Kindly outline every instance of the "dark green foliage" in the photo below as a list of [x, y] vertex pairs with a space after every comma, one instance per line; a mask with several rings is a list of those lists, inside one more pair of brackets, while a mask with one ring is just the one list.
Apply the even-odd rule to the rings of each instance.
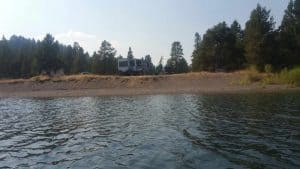
[[204, 70], [209, 71], [215, 71], [222, 70], [226, 71], [237, 70], [245, 67], [246, 66], [253, 66], [260, 71], [265, 71], [266, 65], [271, 66], [273, 71], [278, 71], [283, 68], [292, 68], [300, 64], [300, 0], [291, 0], [285, 12], [281, 26], [276, 31], [274, 28], [275, 24], [269, 10], [259, 5], [251, 12], [250, 18], [246, 23], [245, 30], [243, 31], [237, 21], [234, 21], [230, 27], [227, 26], [225, 22], [219, 24], [208, 30], [204, 35], [202, 41], [197, 32], [195, 35], [195, 49], [192, 55], [192, 71], [200, 71]]
[[71, 73], [73, 74], [77, 74], [81, 72], [84, 72], [88, 70], [88, 61], [89, 57], [88, 53], [84, 53], [84, 51], [82, 47], [80, 47], [79, 43], [75, 42], [73, 46], [72, 54], [74, 58], [71, 68]]
[[230, 28], [231, 34], [233, 36], [234, 40], [234, 44], [232, 44], [232, 58], [234, 62], [234, 65], [233, 65], [231, 70], [235, 70], [239, 69], [244, 68], [245, 65], [244, 64], [246, 63], [244, 45], [244, 32], [241, 28], [240, 24], [235, 20], [232, 24]]
[[127, 58], [132, 59], [134, 58], [133, 53], [131, 47], [129, 47], [129, 49], [128, 53]]
[[194, 50], [192, 54], [192, 70], [195, 71], [200, 70], [200, 63], [201, 65], [200, 58], [200, 53], [201, 41], [201, 37], [199, 33], [197, 31], [195, 34], [194, 46]]
[[300, 0], [291, 0], [285, 12], [281, 25], [279, 29], [280, 50], [280, 54], [279, 63], [280, 68], [287, 67], [292, 67], [300, 64], [300, 11]]
[[103, 40], [99, 51], [94, 53], [92, 58], [76, 41], [71, 47], [70, 45], [66, 46], [58, 43], [51, 34], [47, 34], [45, 38], [41, 41], [36, 41], [22, 37], [12, 36], [8, 41], [3, 37], [0, 41], [0, 78], [8, 77], [12, 78], [27, 77], [38, 75], [42, 73], [52, 75], [58, 72], [63, 72], [66, 74], [77, 74], [83, 72], [90, 72], [102, 74], [116, 74], [117, 70], [117, 60], [115, 57], [116, 51], [109, 42]]
[[38, 49], [38, 52], [36, 56], [37, 63], [36, 67], [37, 66], [36, 70], [40, 73], [43, 71], [50, 75], [51, 71], [55, 71], [61, 68], [62, 66], [62, 64], [58, 58], [59, 52], [59, 45], [57, 41], [54, 41], [54, 37], [53, 37], [49, 34], [48, 33], [42, 42], [41, 41], [41, 45]]
[[262, 7], [258, 4], [256, 8], [251, 13], [250, 19], [247, 21], [245, 31], [245, 54], [248, 64], [256, 66], [258, 70], [263, 71], [264, 67], [264, 65], [273, 63], [272, 62], [272, 51], [275, 49], [272, 47], [272, 43], [274, 43], [274, 23], [273, 19], [270, 15], [270, 11], [263, 7]]
[[235, 70], [241, 68], [244, 62], [243, 47], [242, 43], [243, 33], [239, 25], [235, 20], [231, 26], [232, 27], [228, 27], [225, 22], [220, 23], [207, 31], [205, 35], [204, 34], [203, 39], [198, 45], [197, 37], [196, 33], [196, 38], [195, 49], [192, 56], [192, 67], [193, 71], [201, 71], [199, 70], [212, 71], [223, 70], [228, 71]]
[[89, 71], [89, 57], [88, 53], [84, 53], [84, 50], [80, 47], [78, 43], [74, 43], [73, 47], [60, 44], [54, 40], [53, 36], [48, 33], [42, 41], [37, 41], [19, 36], [12, 36], [8, 41], [3, 37], [0, 41], [0, 78], [12, 78], [29, 77], [43, 73], [50, 74], [56, 73], [58, 71], [64, 71], [65, 74], [78, 73], [86, 71]]
[[100, 48], [98, 52], [99, 53], [94, 53], [92, 58], [91, 69], [92, 73], [101, 74], [116, 74], [117, 70], [117, 60], [116, 57], [115, 59], [116, 51], [108, 41], [104, 40], [101, 44]]
[[186, 61], [183, 56], [183, 51], [181, 43], [177, 41], [174, 41], [171, 48], [171, 56], [170, 60], [169, 58], [165, 67], [165, 71], [168, 73], [184, 73], [188, 72], [188, 65]]
[[163, 55], [160, 59], [158, 64], [155, 68], [155, 74], [158, 75], [164, 73], [163, 70], [163, 62], [162, 64], [163, 60]]
[[154, 74], [155, 72], [155, 68], [152, 62], [151, 56], [150, 55], [146, 55], [144, 59], [144, 63], [143, 61], [144, 65], [144, 70], [145, 68], [144, 72], [145, 74], [150, 75]]
[[60, 59], [63, 63], [63, 67], [64, 73], [69, 74], [73, 73], [71, 71], [71, 70], [73, 66], [73, 60], [74, 62], [73, 55], [74, 57], [73, 53], [74, 54], [72, 46], [68, 45], [69, 46], [62, 46], [61, 44], [60, 49], [60, 53], [59, 57]]

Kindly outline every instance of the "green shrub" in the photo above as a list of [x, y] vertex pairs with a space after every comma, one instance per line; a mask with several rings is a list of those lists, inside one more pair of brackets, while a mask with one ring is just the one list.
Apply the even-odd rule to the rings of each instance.
[[280, 84], [288, 84], [293, 85], [300, 86], [300, 67], [295, 67], [297, 68], [294, 68], [290, 70], [289, 70], [286, 68], [283, 69], [279, 74], [275, 74], [272, 78], [272, 82]]
[[300, 86], [300, 67], [297, 67], [289, 70], [286, 68], [282, 69], [280, 73], [276, 73], [276, 74], [271, 73], [272, 67], [267, 65], [265, 67], [265, 71], [268, 74], [260, 73], [254, 68], [256, 67], [250, 67], [246, 70], [244, 75], [240, 80], [240, 84], [243, 85], [247, 85], [256, 82], [261, 82], [263, 86], [270, 84], [287, 84], [291, 85]]
[[258, 82], [262, 80], [262, 74], [260, 74], [257, 70], [255, 66], [250, 66], [246, 71], [245, 75], [241, 78], [243, 79], [240, 79], [240, 84], [243, 85], [252, 84], [250, 83]]
[[291, 69], [288, 73], [287, 80], [288, 78], [289, 83], [294, 84], [292, 85], [300, 86], [300, 67], [296, 67], [298, 68]]
[[264, 71], [267, 73], [272, 73], [273, 72], [273, 68], [272, 65], [268, 64], [266, 66], [265, 64]]

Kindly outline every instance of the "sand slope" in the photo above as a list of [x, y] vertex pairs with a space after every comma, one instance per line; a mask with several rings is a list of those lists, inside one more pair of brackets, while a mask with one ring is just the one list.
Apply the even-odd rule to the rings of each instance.
[[87, 75], [77, 75], [57, 77], [50, 78], [45, 76], [36, 77], [29, 79], [0, 80], [0, 97], [57, 97], [80, 96], [93, 96], [116, 95], [131, 95], [154, 94], [190, 93], [224, 93], [247, 92], [251, 92], [255, 91], [262, 92], [273, 92], [285, 90], [299, 90], [299, 88], [291, 88], [284, 85], [270, 85], [262, 87], [260, 84], [240, 85], [237, 83], [244, 73], [209, 73], [203, 72], [201, 73], [193, 73], [174, 75], [146, 76], [109, 76]]

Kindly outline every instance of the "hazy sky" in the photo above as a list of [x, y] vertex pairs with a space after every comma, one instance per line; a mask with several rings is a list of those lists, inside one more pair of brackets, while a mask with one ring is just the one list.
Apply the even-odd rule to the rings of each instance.
[[251, 11], [255, 8], [258, 3], [270, 9], [275, 20], [279, 25], [289, 0], [0, 0], [0, 33], [9, 38], [12, 34], [21, 35], [30, 38], [35, 38], [42, 39], [46, 33], [51, 33], [56, 39], [65, 44], [71, 44], [75, 41], [79, 42], [82, 47], [90, 53], [97, 50], [103, 40], [107, 40], [111, 42], [118, 52], [118, 54], [127, 55], [128, 47], [131, 46], [135, 57], [139, 58], [148, 54], [152, 56], [154, 63], [158, 62], [160, 56], [169, 57], [171, 45], [172, 41], [180, 41], [183, 46], [185, 57], [190, 64], [190, 56], [193, 49], [194, 33], [199, 32], [202, 36], [207, 29], [220, 22], [225, 21], [230, 24], [235, 19], [243, 26], [248, 19]]

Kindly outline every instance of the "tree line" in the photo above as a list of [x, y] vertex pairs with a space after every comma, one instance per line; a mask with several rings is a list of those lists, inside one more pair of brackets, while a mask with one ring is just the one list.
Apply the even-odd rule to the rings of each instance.
[[[0, 78], [8, 78], [29, 77], [42, 74], [46, 74], [50, 75], [58, 72], [62, 72], [65, 74], [76, 74], [86, 72], [90, 72], [96, 74], [117, 74], [117, 64], [116, 51], [108, 41], [104, 40], [101, 44], [99, 51], [95, 52], [91, 56], [76, 42], [72, 45], [64, 45], [55, 40], [53, 36], [49, 34], [47, 34], [42, 41], [31, 39], [27, 39], [21, 36], [17, 36], [13, 35], [8, 41], [4, 36], [0, 41]], [[145, 63], [152, 65], [151, 56], [147, 55], [145, 58]], [[132, 55], [127, 57], [133, 57], [131, 49], [130, 50]]]
[[300, 0], [290, 0], [289, 4], [284, 14], [282, 22], [279, 28], [275, 29], [275, 23], [273, 18], [270, 14], [270, 11], [258, 4], [256, 8], [250, 13], [250, 18], [246, 23], [244, 31], [236, 20], [230, 25], [224, 22], [222, 22], [207, 30], [202, 38], [197, 32], [195, 35], [195, 48], [192, 55], [192, 71], [232, 71], [245, 68], [253, 65], [258, 71], [265, 71], [265, 69], [272, 69], [272, 71], [278, 71], [284, 68], [291, 68], [300, 65]]
[[[104, 40], [101, 44], [98, 51], [93, 53], [91, 56], [76, 42], [74, 42], [73, 46], [60, 44], [51, 34], [47, 34], [42, 40], [27, 39], [21, 36], [12, 36], [7, 40], [4, 36], [0, 41], [0, 78], [24, 78], [44, 74], [51, 75], [59, 73], [68, 74], [76, 74], [85, 72], [89, 72], [95, 74], [113, 75], [118, 73], [117, 66], [117, 59], [124, 57], [120, 55], [116, 57], [117, 52], [108, 41]], [[188, 66], [186, 61], [183, 57], [183, 50], [180, 42], [173, 42], [172, 47], [171, 57], [168, 61], [166, 68], [167, 72], [173, 73], [188, 72]], [[159, 74], [164, 70], [164, 66], [162, 64], [162, 57], [157, 67], [154, 66], [150, 55], [147, 55], [142, 58], [143, 63], [147, 64], [147, 69], [144, 74]], [[133, 52], [131, 48], [129, 48], [127, 58], [134, 58]], [[183, 65], [183, 69], [179, 67]]]
[[0, 77], [10, 77], [14, 78], [21, 77], [28, 77], [38, 75], [44, 72], [49, 74], [63, 69], [66, 74], [73, 74], [81, 72], [86, 71], [90, 68], [90, 61], [88, 53], [84, 52], [83, 48], [79, 44], [75, 42], [73, 46], [68, 45], [68, 46], [60, 44], [59, 42], [54, 40], [54, 37], [49, 34], [48, 33], [42, 41], [36, 41], [33, 39], [27, 39], [21, 36], [17, 36], [13, 35], [8, 41], [4, 36], [0, 41]]

